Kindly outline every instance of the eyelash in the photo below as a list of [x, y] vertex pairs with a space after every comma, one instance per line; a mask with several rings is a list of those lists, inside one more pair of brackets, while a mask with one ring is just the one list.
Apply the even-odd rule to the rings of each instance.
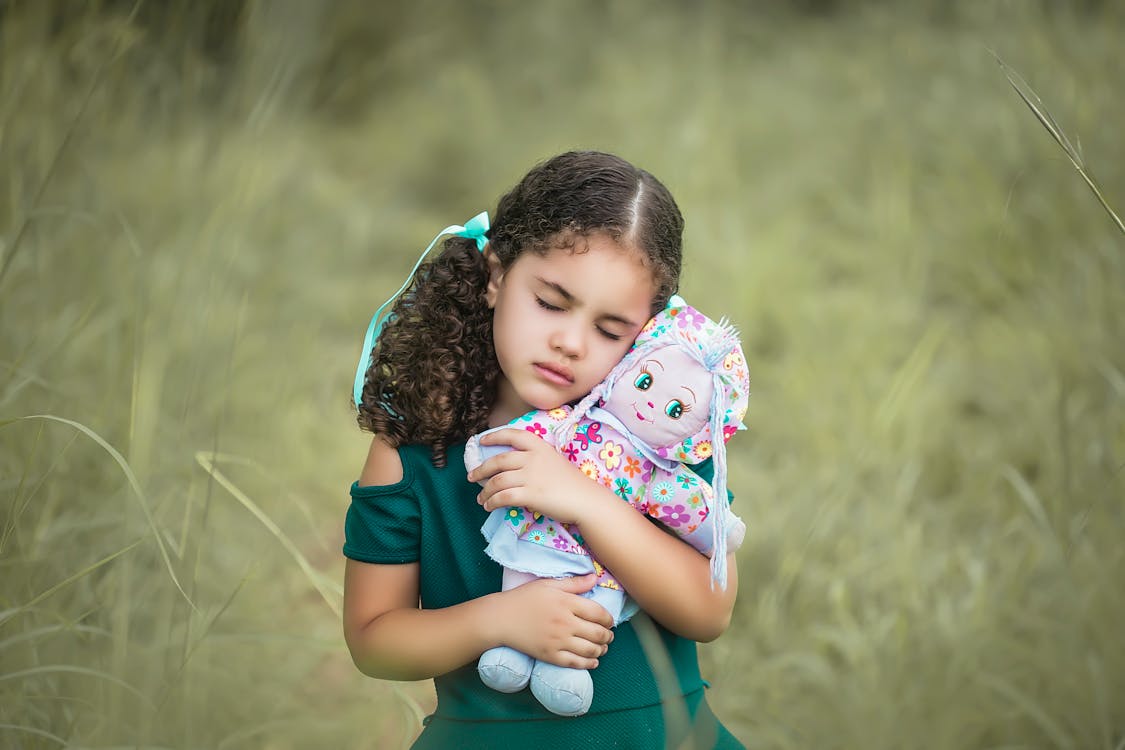
[[[552, 312], [562, 312], [563, 308], [551, 304], [536, 295], [535, 299], [538, 305], [545, 310]], [[611, 341], [619, 341], [623, 338], [622, 335], [612, 333], [602, 328], [597, 327], [599, 334]]]

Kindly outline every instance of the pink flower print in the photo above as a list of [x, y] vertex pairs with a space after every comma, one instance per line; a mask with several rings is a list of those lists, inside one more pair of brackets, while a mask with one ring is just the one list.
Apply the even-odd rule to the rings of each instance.
[[628, 501], [630, 496], [634, 492], [633, 488], [629, 483], [627, 479], [623, 477], [618, 477], [615, 482], [615, 493], [624, 500]]
[[702, 460], [712, 457], [712, 443], [707, 440], [702, 440], [697, 444], [695, 445], [692, 452], [694, 456]]
[[579, 452], [579, 448], [572, 443], [568, 443], [562, 450], [563, 454], [566, 455], [570, 462], [577, 464]]
[[565, 551], [569, 548], [569, 544], [565, 537], [559, 536], [555, 536], [553, 539], [553, 544], [555, 548], [561, 550]]
[[700, 521], [701, 522], [707, 518], [709, 514], [709, 508], [705, 506], [698, 510], [698, 513]]
[[737, 426], [733, 425], [724, 425], [723, 430], [723, 439], [726, 443], [737, 431]]
[[627, 456], [625, 459], [625, 464], [622, 470], [628, 477], [632, 478], [641, 472], [641, 462], [637, 459], [631, 456]]
[[546, 429], [540, 422], [536, 422], [532, 424], [525, 427], [526, 430], [542, 438], [548, 433]]
[[683, 505], [678, 504], [671, 506], [662, 506], [663, 516], [661, 520], [673, 527], [678, 527], [682, 524], [688, 523], [691, 519], [690, 515]]
[[518, 507], [509, 507], [504, 517], [514, 526], [518, 527], [524, 518], [524, 514], [522, 508]]
[[661, 503], [666, 502], [672, 498], [674, 494], [674, 487], [672, 483], [668, 482], [660, 482], [653, 488], [652, 495], [656, 500], [656, 501]]
[[600, 473], [596, 462], [589, 458], [586, 458], [579, 466], [580, 471], [587, 477], [596, 481], [599, 477]]
[[612, 441], [607, 441], [603, 448], [599, 451], [598, 456], [602, 459], [607, 470], [611, 471], [617, 468], [621, 462], [621, 458], [624, 452], [623, 446], [617, 444]]
[[552, 409], [547, 412], [547, 416], [551, 419], [555, 421], [562, 421], [567, 415], [566, 409], [560, 407], [558, 408]]
[[677, 319], [677, 323], [680, 328], [693, 328], [697, 329], [701, 328], [706, 319], [703, 315], [693, 308], [689, 307], [684, 307], [681, 314]]

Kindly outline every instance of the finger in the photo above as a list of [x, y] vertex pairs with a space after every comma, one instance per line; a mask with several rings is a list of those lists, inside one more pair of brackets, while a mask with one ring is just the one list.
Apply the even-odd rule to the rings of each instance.
[[551, 579], [554, 585], [567, 593], [580, 594], [590, 591], [596, 584], [598, 576], [594, 572], [589, 574], [560, 579]]
[[509, 445], [515, 447], [517, 446], [517, 442], [522, 441], [522, 436], [526, 435], [532, 436], [527, 430], [511, 427], [486, 434], [481, 437], [480, 442], [483, 445]]
[[589, 643], [597, 647], [597, 653], [587, 654], [583, 654], [589, 656], [598, 657], [607, 650], [608, 646], [613, 640], [614, 636], [612, 630], [597, 624], [582, 621], [575, 627], [573, 636], [581, 640]]
[[570, 651], [556, 651], [548, 654], [541, 658], [541, 660], [561, 667], [590, 670], [598, 667], [599, 663], [598, 659], [579, 655]]
[[510, 451], [488, 459], [467, 474], [469, 481], [477, 482], [504, 472], [514, 470], [523, 466], [524, 459], [518, 451]]
[[522, 486], [499, 489], [485, 487], [478, 496], [478, 502], [482, 507], [490, 512], [498, 508], [514, 506], [522, 507], [526, 504], [522, 501], [523, 493]]
[[608, 648], [605, 644], [592, 641], [575, 636], [566, 640], [566, 642], [562, 645], [562, 649], [581, 658], [596, 660], [603, 656], [607, 653]]
[[508, 445], [519, 450], [528, 450], [536, 448], [544, 442], [540, 437], [526, 429], [510, 428], [490, 433], [481, 438], [481, 445], [495, 445], [499, 444]]
[[595, 602], [583, 597], [581, 601], [571, 610], [577, 617], [606, 629], [612, 628], [614, 624], [612, 615], [603, 607]]

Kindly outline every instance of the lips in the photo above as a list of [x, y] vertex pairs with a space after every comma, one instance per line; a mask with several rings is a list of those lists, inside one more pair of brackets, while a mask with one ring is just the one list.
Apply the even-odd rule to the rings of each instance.
[[544, 379], [557, 385], [566, 386], [572, 385], [574, 381], [574, 376], [569, 368], [549, 363], [534, 363], [533, 366], [536, 372]]
[[645, 421], [652, 422], [653, 420], [645, 417], [637, 408], [634, 402], [632, 405], [634, 409], [636, 417], [639, 421]]

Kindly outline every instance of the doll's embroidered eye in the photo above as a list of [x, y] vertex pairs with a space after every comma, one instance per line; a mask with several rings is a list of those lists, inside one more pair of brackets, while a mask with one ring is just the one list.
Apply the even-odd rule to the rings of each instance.
[[677, 399], [673, 399], [665, 406], [665, 412], [670, 418], [675, 419], [682, 418], [683, 414], [691, 410], [690, 406], [685, 404]]
[[653, 385], [653, 378], [651, 374], [646, 371], [642, 371], [641, 375], [638, 375], [634, 382], [635, 388], [642, 391], [648, 390]]

